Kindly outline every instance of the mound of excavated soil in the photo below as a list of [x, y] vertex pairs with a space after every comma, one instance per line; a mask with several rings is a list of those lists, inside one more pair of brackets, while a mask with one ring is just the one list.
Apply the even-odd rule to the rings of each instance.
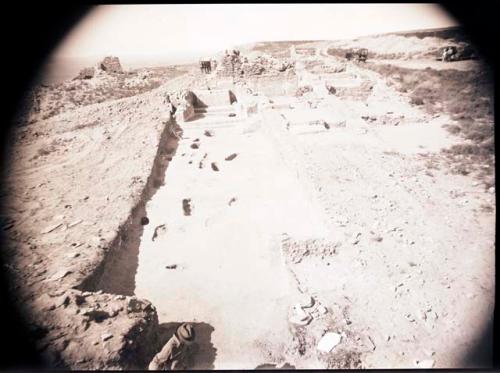
[[94, 289], [105, 267], [103, 263], [126, 243], [130, 244], [141, 229], [142, 210], [146, 201], [162, 181], [169, 154], [175, 150], [175, 139], [171, 140], [170, 128], [173, 124], [165, 100], [166, 90], [177, 90], [191, 79], [181, 77], [154, 91], [133, 97], [77, 109], [16, 129], [13, 134], [9, 168], [6, 173], [2, 205], [10, 226], [7, 232], [7, 246], [4, 250], [18, 303], [33, 330], [39, 347], [52, 366], [82, 369], [140, 368], [144, 358], [154, 350], [155, 342], [154, 335], [157, 321], [155, 309], [134, 297], [116, 299], [109, 295], [89, 294], [81, 291]]

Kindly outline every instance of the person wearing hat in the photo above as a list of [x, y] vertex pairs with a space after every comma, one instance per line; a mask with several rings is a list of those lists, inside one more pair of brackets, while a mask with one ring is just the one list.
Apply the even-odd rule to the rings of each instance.
[[178, 327], [178, 328], [174, 334], [157, 355], [153, 359], [149, 365], [148, 370], [170, 370], [187, 369], [185, 361], [190, 352], [190, 348], [193, 344], [195, 337], [195, 332], [193, 326], [188, 323], [184, 323]]

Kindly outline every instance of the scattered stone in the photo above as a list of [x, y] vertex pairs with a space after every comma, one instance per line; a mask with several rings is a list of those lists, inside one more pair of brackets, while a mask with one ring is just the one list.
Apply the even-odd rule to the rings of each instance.
[[301, 305], [297, 303], [294, 307], [293, 309], [293, 313], [289, 320], [291, 323], [300, 326], [304, 326], [308, 324], [312, 321], [312, 317], [302, 309]]
[[372, 344], [373, 350], [377, 349], [376, 348], [376, 346], [372, 338], [370, 337], [372, 336], [368, 336], [368, 338], [371, 344]]
[[109, 313], [103, 310], [93, 309], [89, 309], [82, 313], [83, 315], [88, 317], [89, 321], [94, 321], [98, 323], [99, 323], [110, 317]]
[[495, 187], [490, 187], [488, 190], [489, 193], [494, 194], [495, 192]]
[[216, 163], [217, 162], [212, 162], [211, 165], [211, 167], [213, 171], [219, 171], [219, 169]]
[[142, 217], [140, 223], [142, 223], [140, 224], [144, 226], [149, 224], [149, 220], [148, 217]]
[[230, 113], [229, 112], [228, 117], [234, 117], [237, 115], [234, 113]]
[[230, 207], [232, 203], [236, 202], [236, 198], [234, 197], [232, 197], [228, 203], [228, 204]]
[[226, 161], [231, 161], [237, 157], [237, 153], [234, 153], [225, 158]]
[[357, 245], [355, 244], [359, 243], [361, 234], [362, 234], [361, 232], [357, 232], [353, 234], [351, 241], [352, 245]]
[[301, 298], [299, 303], [302, 308], [310, 308], [314, 306], [315, 302], [314, 298], [309, 295], [304, 294]]
[[204, 133], [205, 136], [209, 137], [213, 137], [214, 135], [213, 131], [207, 130], [205, 130]]
[[321, 338], [317, 346], [317, 349], [322, 352], [328, 353], [337, 345], [341, 342], [341, 335], [336, 333], [330, 332], [328, 332]]
[[321, 305], [317, 307], [317, 312], [322, 315], [326, 314], [328, 311], [326, 307], [322, 305]]
[[177, 264], [171, 264], [173, 265], [168, 265], [164, 268], [169, 269], [175, 269], [177, 268]]
[[192, 199], [183, 199], [182, 203], [183, 211], [185, 216], [190, 216], [192, 211], [191, 200]]
[[110, 333], [106, 333], [102, 335], [101, 334], [101, 339], [103, 342], [108, 340], [112, 338], [113, 336], [114, 335]]
[[127, 307], [127, 311], [130, 313], [131, 312], [139, 312], [143, 309], [141, 301], [135, 298], [131, 298], [128, 303]]
[[69, 253], [65, 256], [68, 257], [66, 258], [73, 259], [77, 257], [80, 256], [80, 253], [76, 252], [72, 252], [74, 253]]
[[299, 326], [305, 326], [309, 324], [312, 321], [312, 317], [309, 315], [307, 315], [303, 318], [302, 318], [297, 315], [292, 315], [289, 320], [292, 324]]
[[68, 224], [67, 227], [67, 228], [71, 228], [83, 222], [83, 220], [81, 219], [78, 220]]
[[415, 319], [413, 315], [411, 314], [407, 314], [405, 317], [409, 320], [407, 321], [414, 322], [415, 322]]
[[118, 305], [115, 305], [111, 307], [111, 313], [108, 315], [111, 317], [115, 317], [121, 311], [123, 311], [123, 307]]
[[56, 273], [48, 279], [46, 280], [49, 281], [55, 281], [65, 277], [67, 275], [73, 272], [69, 271], [70, 270], [62, 270]]
[[304, 86], [298, 87], [297, 91], [295, 92], [295, 96], [298, 97], [300, 97], [309, 92], [311, 92], [313, 91], [313, 87], [309, 85]]
[[154, 242], [156, 238], [158, 238], [159, 235], [163, 235], [166, 231], [167, 229], [165, 224], [161, 224], [161, 225], [156, 226], [152, 237], [152, 241]]
[[57, 223], [49, 226], [46, 228], [40, 233], [45, 234], [46, 234], [51, 232], [55, 230], [63, 225], [62, 221], [61, 223]]
[[190, 147], [193, 149], [197, 149], [199, 148], [199, 144], [195, 142], [193, 143], [192, 143]]
[[329, 95], [335, 95], [336, 93], [336, 91], [335, 87], [332, 86], [328, 84], [325, 84], [325, 86], [327, 90]]

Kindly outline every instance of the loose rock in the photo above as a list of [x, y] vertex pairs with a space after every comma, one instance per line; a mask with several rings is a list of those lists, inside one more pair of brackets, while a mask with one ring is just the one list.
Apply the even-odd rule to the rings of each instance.
[[237, 155], [238, 154], [234, 153], [225, 158], [226, 161], [231, 161], [237, 157]]
[[341, 342], [341, 335], [336, 333], [330, 332], [328, 332], [321, 338], [317, 346], [317, 349], [322, 352], [327, 353], [331, 351], [337, 345]]
[[113, 336], [114, 335], [110, 333], [106, 333], [102, 335], [101, 334], [101, 339], [102, 341], [106, 341], [112, 338]]

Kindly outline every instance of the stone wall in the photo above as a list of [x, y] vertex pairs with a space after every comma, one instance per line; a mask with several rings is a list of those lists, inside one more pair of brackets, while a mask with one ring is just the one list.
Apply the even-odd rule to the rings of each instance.
[[103, 59], [98, 65], [101, 70], [106, 72], [115, 73], [122, 73], [123, 69], [121, 65], [118, 57], [108, 56]]

